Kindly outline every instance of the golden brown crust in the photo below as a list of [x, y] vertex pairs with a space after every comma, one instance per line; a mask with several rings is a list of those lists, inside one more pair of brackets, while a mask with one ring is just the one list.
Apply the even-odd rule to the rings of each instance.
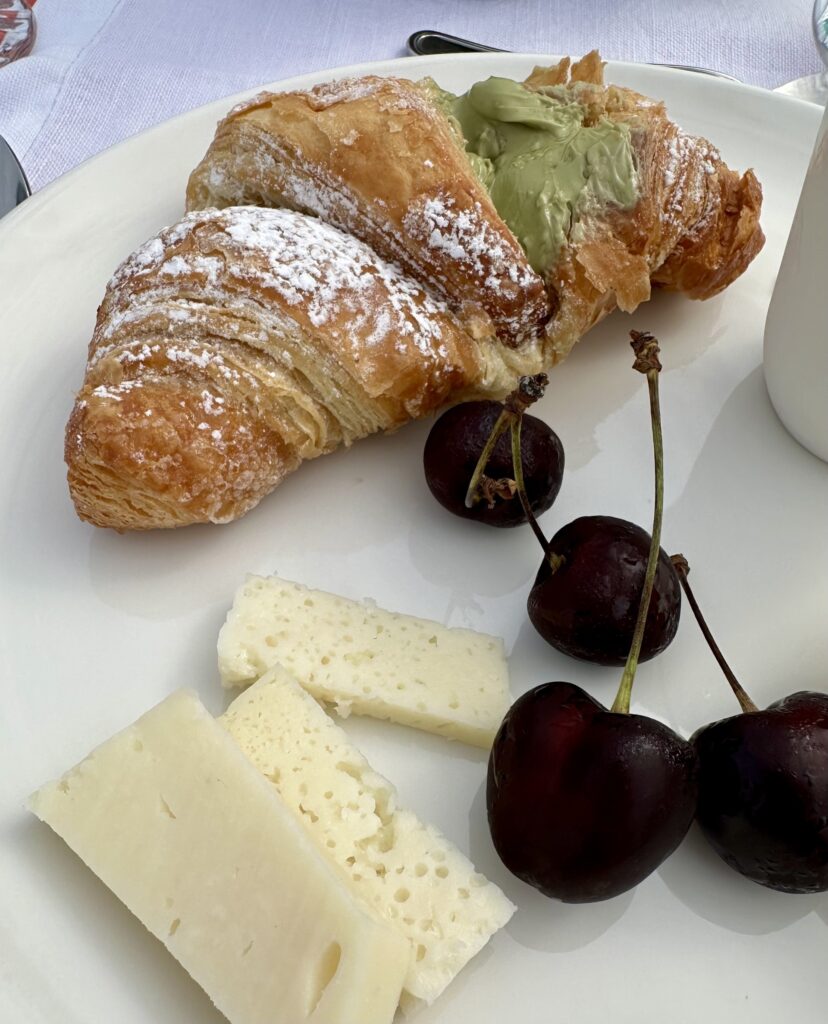
[[234, 110], [221, 122], [207, 154], [191, 175], [186, 196], [188, 209], [244, 204], [285, 206], [314, 214], [353, 235], [458, 306], [479, 306], [491, 317], [503, 342], [514, 345], [536, 335], [550, 312], [542, 279], [532, 270], [518, 242], [496, 212], [486, 191], [475, 175], [448, 122], [417, 83], [398, 79], [370, 77], [326, 84], [307, 92], [264, 94]]
[[[255, 505], [280, 479], [299, 465], [300, 457], [275, 431], [251, 417], [243, 404], [225, 404], [222, 418], [205, 417], [201, 393], [191, 388], [147, 382], [143, 387], [123, 394], [117, 403], [86, 386], [79, 396], [67, 426], [65, 446], [69, 489], [79, 517], [95, 525], [120, 529], [145, 529], [186, 525], [196, 522], [231, 520]], [[219, 429], [228, 440], [220, 448], [209, 435]], [[209, 432], [198, 429], [206, 421]]]
[[142, 247], [116, 272], [100, 308], [84, 382], [67, 426], [65, 452], [71, 494], [80, 517], [100, 526], [140, 529], [232, 520], [251, 508], [299, 463], [378, 430], [389, 430], [439, 407], [455, 394], [503, 394], [515, 379], [487, 322], [464, 326], [447, 307], [359, 243], [315, 219], [285, 210], [237, 208], [192, 214]]
[[762, 202], [762, 189], [753, 171], [749, 170], [741, 176], [720, 163], [709, 181], [709, 189], [714, 195], [707, 200], [708, 217], [701, 217], [695, 226], [680, 237], [670, 255], [653, 275], [653, 284], [681, 292], [693, 299], [706, 299], [720, 292], [745, 271], [764, 244], [764, 235], [759, 224]]

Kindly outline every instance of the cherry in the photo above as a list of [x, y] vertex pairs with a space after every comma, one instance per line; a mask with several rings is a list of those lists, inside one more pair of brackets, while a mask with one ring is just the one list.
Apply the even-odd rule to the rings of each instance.
[[[555, 648], [573, 657], [608, 665], [623, 665], [630, 647], [651, 538], [647, 532], [626, 520], [603, 516], [589, 516], [577, 519], [563, 527], [552, 538], [528, 598], [528, 615], [537, 631]], [[658, 564], [639, 661], [646, 661], [660, 653], [672, 642], [678, 628], [681, 604], [681, 591], [677, 574], [664, 550], [659, 548]]]
[[[543, 394], [545, 374], [521, 379], [518, 389], [504, 402], [477, 401], [460, 404], [446, 411], [431, 428], [424, 450], [424, 467], [427, 484], [437, 500], [453, 514], [498, 527], [512, 527], [527, 522], [527, 516], [518, 492], [517, 478], [522, 470], [527, 500], [534, 516], [540, 515], [551, 507], [560, 489], [564, 467], [564, 451], [558, 436], [544, 421], [524, 413], [525, 408]], [[513, 450], [505, 431], [517, 416], [520, 420], [520, 471], [513, 467]]]
[[647, 877], [679, 845], [692, 822], [696, 807], [695, 755], [690, 744], [665, 725], [647, 716], [611, 712], [580, 688], [564, 681], [537, 686], [519, 698], [508, 712], [497, 735], [488, 765], [487, 804], [491, 835], [498, 854], [510, 871], [548, 896], [574, 903], [598, 901], [623, 893]]
[[742, 875], [771, 889], [791, 893], [814, 893], [828, 890], [828, 693], [802, 691], [792, 694], [760, 711], [742, 688], [711, 635], [686, 579], [689, 568], [682, 555], [674, 558], [681, 582], [702, 631], [744, 711], [700, 728], [691, 739], [699, 760], [699, 793], [697, 819], [705, 836], [723, 860]]
[[[592, 516], [580, 518], [562, 527], [548, 543], [537, 528], [545, 554], [527, 601], [528, 617], [542, 637], [558, 650], [577, 658], [607, 665], [623, 665], [630, 647], [652, 538], [636, 524], [612, 517]], [[657, 549], [658, 558], [640, 660], [648, 660], [663, 651], [672, 641], [678, 628], [681, 608], [681, 589], [676, 572], [664, 550]], [[651, 415], [656, 446], [656, 478], [663, 468], [658, 465], [662, 443], [657, 387], [650, 387]], [[657, 342], [640, 365], [637, 347], [637, 369], [658, 374]], [[632, 331], [633, 346], [640, 345], [642, 354], [653, 337]], [[662, 488], [656, 485], [656, 503], [663, 501]], [[660, 522], [664, 510], [657, 506], [655, 517]], [[647, 358], [653, 359], [652, 371], [645, 368]]]
[[747, 878], [770, 888], [789, 893], [808, 893], [828, 891], [828, 694], [801, 691], [771, 704], [767, 709], [736, 715], [701, 728], [692, 738], [700, 763], [698, 821], [707, 839], [724, 861]]
[[648, 617], [649, 604], [657, 571], [663, 507], [663, 459], [658, 398], [658, 344], [651, 335], [632, 332], [636, 369], [646, 374], [649, 386], [655, 462], [655, 505], [652, 535], [632, 641], [616, 699], [609, 711], [583, 690], [565, 681], [538, 686], [519, 698], [507, 714], [495, 738], [488, 765], [487, 786], [488, 819], [494, 846], [507, 868], [546, 895], [570, 902], [589, 902], [617, 896], [645, 878], [678, 846], [693, 820], [696, 803], [696, 755], [690, 744], [662, 723], [629, 712], [631, 692]]

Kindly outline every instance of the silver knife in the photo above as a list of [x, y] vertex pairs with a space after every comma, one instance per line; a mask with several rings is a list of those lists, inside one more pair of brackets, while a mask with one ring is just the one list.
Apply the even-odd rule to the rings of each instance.
[[[504, 50], [457, 37], [437, 31], [429, 30], [422, 30], [412, 34], [407, 41], [408, 48], [411, 53], [417, 55], [432, 55], [452, 53], [475, 52], [509, 52]], [[691, 66], [670, 64], [660, 64], [662, 66], [691, 71], [733, 81], [740, 81], [733, 76], [709, 69]]]
[[9, 212], [31, 195], [31, 189], [25, 174], [13, 151], [6, 141], [0, 135], [0, 218]]

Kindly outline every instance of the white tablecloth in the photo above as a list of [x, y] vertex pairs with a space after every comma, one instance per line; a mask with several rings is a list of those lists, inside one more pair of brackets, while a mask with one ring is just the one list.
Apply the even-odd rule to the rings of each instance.
[[606, 58], [701, 65], [730, 73], [747, 82], [769, 88], [822, 69], [810, 31], [810, 0], [443, 0], [40, 0], [35, 7], [40, 32], [32, 55], [0, 69], [0, 131], [16, 151], [36, 189], [93, 154], [127, 136], [192, 107], [265, 82], [322, 68], [404, 55], [406, 38], [417, 29], [437, 29], [509, 49], [580, 55], [597, 45]]

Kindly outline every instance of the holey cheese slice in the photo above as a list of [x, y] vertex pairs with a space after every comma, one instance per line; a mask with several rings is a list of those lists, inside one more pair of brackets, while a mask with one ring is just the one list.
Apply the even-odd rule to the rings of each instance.
[[340, 867], [358, 896], [385, 918], [410, 944], [413, 953], [404, 985], [403, 1007], [408, 1010], [417, 1000], [432, 1001], [511, 916], [515, 908], [496, 886], [477, 873], [470, 861], [432, 826], [421, 823], [412, 812], [397, 808], [395, 787], [377, 773], [314, 699], [282, 669], [274, 669], [236, 699], [221, 720], [245, 754], [276, 789], [300, 819], [319, 849]]
[[174, 955], [233, 1024], [388, 1024], [394, 1016], [410, 956], [409, 944], [393, 928], [365, 910], [337, 870], [320, 852], [275, 789], [239, 750], [233, 740], [189, 691], [179, 691], [100, 747], [59, 780], [43, 787], [29, 801], [34, 814], [50, 825]]
[[444, 627], [432, 621], [384, 611], [369, 603], [362, 603], [308, 588], [279, 578], [251, 576], [239, 589], [218, 641], [219, 668], [225, 687], [246, 687], [274, 665], [283, 664], [315, 698], [335, 705], [340, 714], [355, 713], [395, 721], [488, 749], [510, 703], [507, 665], [501, 639], [465, 629]]

